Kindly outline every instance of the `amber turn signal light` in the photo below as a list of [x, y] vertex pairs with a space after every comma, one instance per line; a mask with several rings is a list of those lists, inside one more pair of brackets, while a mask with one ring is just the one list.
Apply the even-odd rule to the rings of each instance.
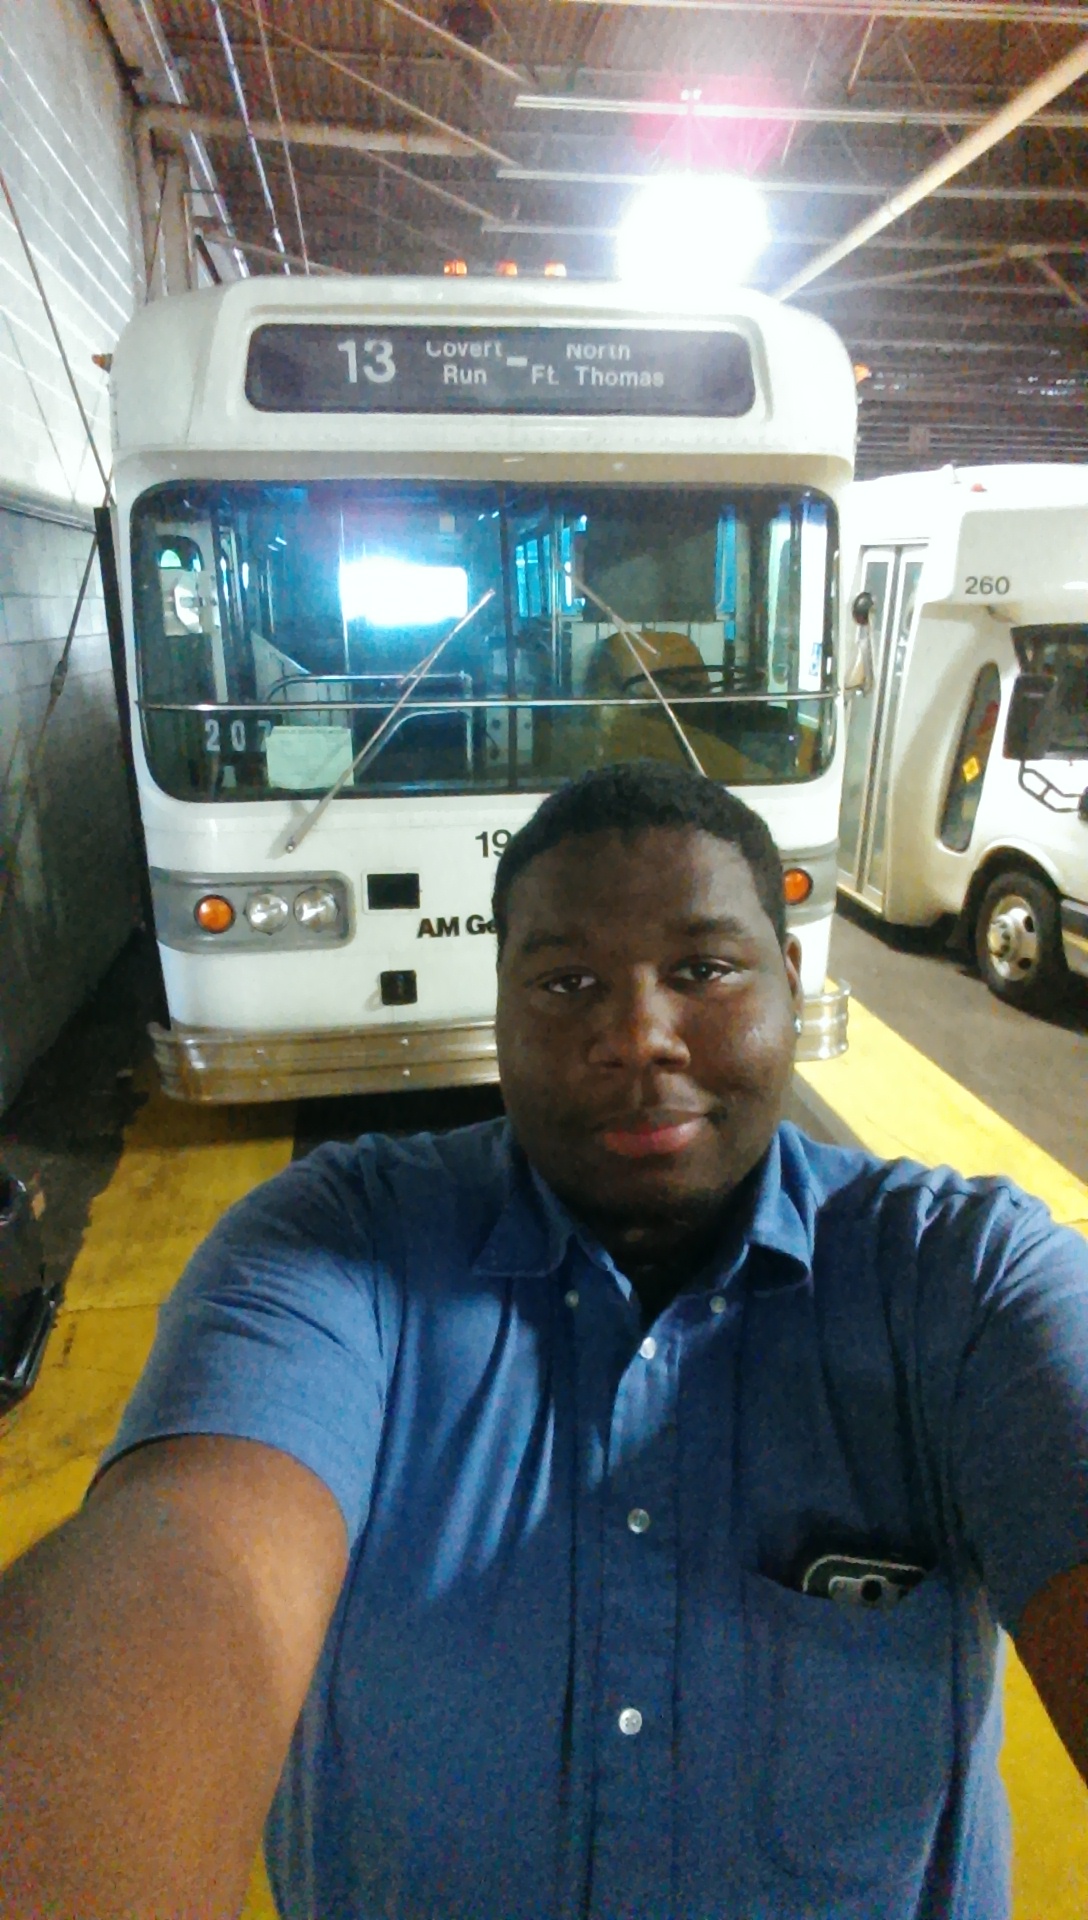
[[808, 899], [812, 891], [813, 883], [811, 875], [801, 868], [790, 868], [785, 870], [783, 878], [785, 900], [788, 905], [794, 906], [799, 905]]
[[198, 925], [206, 932], [217, 934], [225, 932], [233, 925], [235, 918], [234, 908], [225, 897], [213, 894], [203, 897], [197, 904], [194, 910], [194, 917]]

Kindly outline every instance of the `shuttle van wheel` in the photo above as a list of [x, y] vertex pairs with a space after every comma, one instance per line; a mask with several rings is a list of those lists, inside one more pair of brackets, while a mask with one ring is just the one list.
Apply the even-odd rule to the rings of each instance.
[[1027, 1012], [1043, 1012], [1062, 997], [1068, 978], [1061, 938], [1059, 904], [1046, 882], [1028, 871], [1009, 871], [995, 876], [984, 892], [975, 921], [974, 940], [976, 956], [983, 979], [995, 996]]

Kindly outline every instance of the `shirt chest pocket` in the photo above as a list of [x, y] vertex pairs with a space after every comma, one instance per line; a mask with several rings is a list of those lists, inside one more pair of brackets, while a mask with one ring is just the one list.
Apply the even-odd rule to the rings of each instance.
[[795, 1592], [751, 1573], [744, 1582], [747, 1708], [757, 1846], [812, 1890], [857, 1892], [881, 1882], [887, 1889], [922, 1875], [947, 1792], [953, 1755], [953, 1614], [950, 1590], [941, 1576], [930, 1576], [892, 1610], [872, 1612]]

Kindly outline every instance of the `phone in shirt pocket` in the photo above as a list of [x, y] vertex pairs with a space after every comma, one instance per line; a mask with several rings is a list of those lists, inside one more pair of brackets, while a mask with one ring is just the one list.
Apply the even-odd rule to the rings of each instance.
[[[781, 1585], [758, 1573], [743, 1575], [747, 1688], [747, 1724], [756, 1831], [769, 1878], [767, 1892], [781, 1898], [799, 1876], [812, 1899], [855, 1896], [869, 1889], [909, 1889], [923, 1869], [946, 1798], [953, 1757], [953, 1601], [948, 1581], [939, 1571], [925, 1575], [908, 1563], [861, 1560], [861, 1571], [848, 1565], [852, 1556], [829, 1555], [807, 1562], [815, 1581], [808, 1592]], [[880, 1605], [853, 1598], [857, 1588], [838, 1589], [842, 1603], [831, 1603], [831, 1581], [871, 1578], [874, 1565], [882, 1569]], [[889, 1598], [890, 1589], [906, 1586], [906, 1577], [893, 1583], [885, 1568], [901, 1564], [917, 1578], [901, 1597]], [[780, 1889], [775, 1872], [787, 1875]]]
[[908, 1562], [841, 1554], [824, 1554], [815, 1559], [802, 1573], [799, 1590], [804, 1594], [833, 1601], [840, 1605], [870, 1609], [886, 1610], [899, 1604], [925, 1577], [926, 1569]]

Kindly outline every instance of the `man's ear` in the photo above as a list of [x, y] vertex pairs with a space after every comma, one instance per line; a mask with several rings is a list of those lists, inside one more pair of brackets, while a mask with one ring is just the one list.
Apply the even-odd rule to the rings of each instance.
[[795, 1013], [799, 1015], [803, 1009], [804, 996], [801, 980], [802, 948], [798, 937], [793, 933], [787, 934], [783, 947], [783, 960]]

